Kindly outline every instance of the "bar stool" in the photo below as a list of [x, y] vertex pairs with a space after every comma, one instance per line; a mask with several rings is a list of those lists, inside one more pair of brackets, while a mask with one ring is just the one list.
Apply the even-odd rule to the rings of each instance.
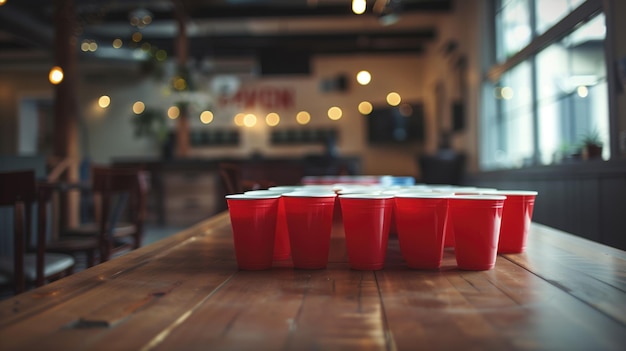
[[[13, 210], [13, 256], [0, 256], [0, 284], [5, 285], [12, 284], [16, 295], [26, 290], [26, 283], [32, 283], [36, 286], [43, 286], [47, 281], [57, 279], [71, 274], [75, 263], [73, 256], [56, 253], [46, 253], [47, 211], [47, 204], [50, 197], [49, 188], [38, 188], [36, 184], [34, 170], [0, 173], [0, 206], [11, 206]], [[32, 206], [35, 202], [37, 206], [37, 215], [36, 246], [31, 246], [31, 232]]]

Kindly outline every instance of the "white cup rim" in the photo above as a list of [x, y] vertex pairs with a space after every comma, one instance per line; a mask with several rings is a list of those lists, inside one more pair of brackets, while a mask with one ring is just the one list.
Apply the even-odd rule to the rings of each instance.
[[450, 199], [469, 200], [505, 200], [506, 196], [501, 195], [481, 194], [479, 195], [456, 195], [450, 196]]
[[340, 194], [339, 196], [340, 198], [357, 199], [392, 199], [394, 196], [390, 194], [362, 193], [353, 193], [351, 194]]
[[250, 191], [246, 191], [242, 194], [247, 195], [272, 195], [277, 194], [275, 195], [280, 195], [285, 192], [284, 191], [272, 190], [248, 190]]
[[249, 194], [242, 193], [238, 194], [230, 194], [225, 196], [226, 199], [241, 200], [267, 199], [280, 198], [281, 194], [276, 193], [272, 194], [264, 194], [266, 195], [258, 194]]
[[293, 192], [283, 193], [282, 196], [289, 197], [336, 197], [337, 195], [333, 192], [305, 191], [295, 191]]
[[538, 195], [538, 191], [517, 190], [497, 190], [493, 191], [481, 191], [481, 194], [492, 195], [509, 195], [516, 196], [514, 195], [529, 196], [534, 196]]
[[399, 193], [395, 195], [395, 197], [400, 198], [450, 198], [454, 196], [454, 194], [452, 193], [442, 193], [422, 192], [424, 193], [416, 192], [402, 192], [404, 193]]

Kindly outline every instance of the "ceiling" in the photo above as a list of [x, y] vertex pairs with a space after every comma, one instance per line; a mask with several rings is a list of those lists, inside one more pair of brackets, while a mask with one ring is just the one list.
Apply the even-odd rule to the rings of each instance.
[[[437, 26], [441, 18], [452, 11], [453, 0], [368, 0], [366, 14], [356, 15], [352, 13], [349, 0], [113, 0], [74, 0], [79, 26], [79, 40], [99, 43], [96, 52], [80, 52], [81, 60], [98, 59], [115, 60], [140, 60], [146, 58], [138, 47], [148, 42], [153, 50], [162, 49], [171, 57], [176, 55], [175, 39], [178, 32], [175, 7], [181, 8], [189, 40], [189, 56], [199, 60], [242, 59], [257, 58], [267, 52], [290, 53], [304, 53], [308, 55], [421, 53], [437, 37]], [[0, 63], [20, 63], [51, 58], [54, 38], [54, 0], [7, 0], [6, 4], [0, 7]], [[140, 29], [130, 24], [131, 12], [148, 10], [152, 15], [152, 22]], [[111, 44], [116, 37], [124, 42], [122, 49], [113, 49]], [[138, 31], [142, 33], [142, 39], [138, 44], [131, 41], [131, 36]]]

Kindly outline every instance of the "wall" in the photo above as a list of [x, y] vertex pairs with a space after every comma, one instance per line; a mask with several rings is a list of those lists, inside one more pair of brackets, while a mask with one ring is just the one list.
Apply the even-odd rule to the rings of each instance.
[[[415, 155], [420, 152], [421, 146], [415, 143], [405, 145], [384, 147], [367, 145], [365, 118], [356, 109], [361, 101], [368, 100], [375, 105], [385, 104], [386, 93], [396, 90], [408, 102], [424, 100], [423, 84], [425, 67], [425, 58], [413, 55], [381, 56], [348, 56], [315, 57], [312, 63], [313, 74], [309, 76], [257, 77], [249, 75], [239, 75], [241, 89], [255, 90], [265, 87], [286, 88], [295, 91], [295, 103], [293, 107], [275, 111], [269, 111], [257, 106], [240, 109], [213, 109], [214, 119], [209, 125], [203, 125], [198, 119], [199, 109], [193, 109], [190, 122], [193, 130], [234, 127], [233, 117], [237, 112], [254, 113], [259, 121], [255, 127], [241, 127], [241, 143], [238, 147], [217, 146], [192, 149], [192, 157], [247, 157], [256, 152], [260, 152], [265, 156], [301, 156], [308, 153], [320, 153], [324, 151], [321, 145], [272, 146], [268, 140], [272, 128], [335, 128], [339, 131], [338, 150], [341, 155], [358, 155], [362, 157], [364, 174], [390, 174], [417, 175]], [[131, 105], [139, 99], [151, 108], [157, 107], [164, 111], [176, 100], [163, 92], [164, 85], [150, 77], [130, 73], [113, 75], [103, 72], [97, 75], [88, 74], [89, 79], [81, 82], [82, 108], [88, 135], [88, 148], [83, 152], [89, 154], [95, 162], [109, 162], [111, 158], [123, 157], [157, 156], [159, 151], [151, 140], [135, 138], [133, 134]], [[346, 91], [323, 92], [320, 88], [321, 81], [341, 74], [346, 75], [349, 81]], [[212, 77], [197, 76], [195, 81], [207, 103], [216, 107], [218, 96], [208, 88]], [[367, 69], [372, 75], [372, 82], [366, 86], [358, 85], [354, 79], [358, 70]], [[313, 117], [307, 127], [299, 126], [295, 120], [295, 114], [301, 110], [307, 110]], [[279, 112], [281, 123], [276, 127], [268, 127], [262, 119], [268, 112]], [[327, 109], [338, 105], [343, 111], [343, 117], [336, 122], [327, 118]], [[96, 106], [97, 99], [104, 94], [111, 96], [111, 105], [104, 110]], [[175, 121], [168, 121], [173, 128]]]

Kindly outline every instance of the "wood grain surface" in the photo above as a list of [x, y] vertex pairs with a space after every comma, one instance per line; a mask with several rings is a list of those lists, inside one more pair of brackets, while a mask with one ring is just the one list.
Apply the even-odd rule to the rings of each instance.
[[321, 270], [294, 270], [290, 260], [276, 262], [273, 269], [265, 271], [238, 271], [235, 259], [229, 217], [227, 211], [156, 243], [53, 283], [0, 302], [0, 350], [427, 350], [624, 350], [626, 345], [626, 253], [533, 223], [526, 254], [498, 256], [495, 269], [488, 271], [462, 271], [457, 269], [453, 249], [445, 249], [443, 264], [439, 270], [421, 271], [407, 268], [400, 254], [397, 236], [390, 237], [385, 268], [379, 271], [356, 271], [349, 268], [341, 222], [334, 224], [328, 268]]

